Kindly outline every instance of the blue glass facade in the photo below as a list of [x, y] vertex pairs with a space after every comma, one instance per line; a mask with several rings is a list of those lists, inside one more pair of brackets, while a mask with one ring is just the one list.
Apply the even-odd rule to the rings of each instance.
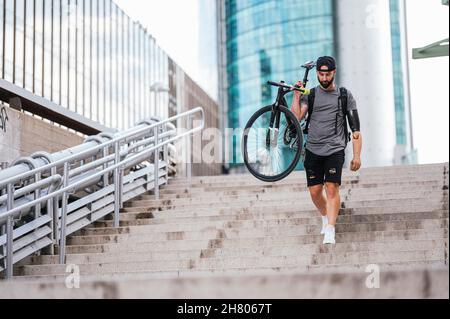
[[[333, 12], [333, 0], [225, 0], [225, 13], [227, 60], [228, 94], [228, 118], [229, 127], [236, 128], [243, 128], [253, 113], [260, 108], [273, 102], [276, 96], [276, 88], [270, 87], [266, 85], [267, 80], [278, 81], [283, 80], [289, 83], [294, 83], [303, 77], [303, 71], [299, 68], [305, 61], [314, 60], [320, 55], [334, 55]], [[242, 158], [240, 152], [240, 138], [233, 140], [233, 163], [242, 163]], [[318, 82], [312, 75], [310, 85], [314, 85]], [[292, 100], [289, 96], [288, 103]]]
[[396, 139], [398, 145], [407, 145], [407, 134], [406, 121], [404, 87], [403, 83], [404, 79], [402, 64], [401, 39], [400, 24], [400, 19], [399, 0], [390, 0], [391, 26], [392, 55], [393, 59], [393, 71], [394, 85], [395, 107], [396, 129]]

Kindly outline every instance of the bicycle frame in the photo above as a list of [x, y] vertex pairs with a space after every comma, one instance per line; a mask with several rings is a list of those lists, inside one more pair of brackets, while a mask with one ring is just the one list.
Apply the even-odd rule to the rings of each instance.
[[[289, 86], [280, 86], [279, 84], [278, 88], [277, 97], [275, 102], [273, 106], [269, 127], [266, 138], [266, 147], [269, 148], [271, 140], [271, 131], [275, 131], [275, 140], [277, 140], [279, 132], [280, 124], [280, 116], [281, 112], [279, 111], [280, 106], [288, 107], [285, 97], [285, 95], [293, 91], [292, 89], [286, 87]], [[316, 65], [310, 62], [301, 67], [306, 68], [302, 84], [302, 87], [296, 87], [299, 89], [305, 89], [308, 82], [309, 71]], [[289, 122], [289, 119], [287, 119], [288, 123], [287, 122], [288, 128], [292, 123]], [[281, 85], [285, 83], [284, 81], [280, 81]], [[269, 84], [273, 85], [275, 84], [269, 81]]]

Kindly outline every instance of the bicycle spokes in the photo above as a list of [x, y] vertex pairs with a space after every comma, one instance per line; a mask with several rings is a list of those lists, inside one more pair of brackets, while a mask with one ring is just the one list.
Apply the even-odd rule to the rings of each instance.
[[[272, 112], [266, 112], [260, 116], [246, 132], [247, 136], [246, 151], [247, 151], [248, 163], [252, 168], [260, 174], [266, 176], [275, 176], [280, 174], [287, 170], [290, 165], [294, 161], [297, 149], [293, 148], [291, 144], [295, 142], [295, 138], [291, 139], [290, 143], [286, 143], [285, 136], [293, 132], [289, 128], [288, 121], [283, 111], [278, 113], [272, 122], [273, 116]], [[267, 123], [273, 123], [273, 127], [268, 127]]]

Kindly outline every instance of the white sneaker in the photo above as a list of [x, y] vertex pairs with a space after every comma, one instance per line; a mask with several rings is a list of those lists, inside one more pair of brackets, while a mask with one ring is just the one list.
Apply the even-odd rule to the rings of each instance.
[[321, 235], [324, 235], [326, 231], [326, 229], [328, 225], [328, 220], [327, 216], [322, 216], [322, 226]]
[[325, 234], [323, 244], [336, 244], [335, 237], [335, 227], [331, 226], [328, 226], [325, 231]]

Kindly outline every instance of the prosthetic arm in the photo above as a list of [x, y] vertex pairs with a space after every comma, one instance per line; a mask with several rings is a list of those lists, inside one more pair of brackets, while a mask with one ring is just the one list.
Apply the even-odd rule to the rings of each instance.
[[357, 110], [349, 110], [347, 116], [349, 123], [351, 129], [353, 133], [358, 132], [360, 132], [360, 122]]

